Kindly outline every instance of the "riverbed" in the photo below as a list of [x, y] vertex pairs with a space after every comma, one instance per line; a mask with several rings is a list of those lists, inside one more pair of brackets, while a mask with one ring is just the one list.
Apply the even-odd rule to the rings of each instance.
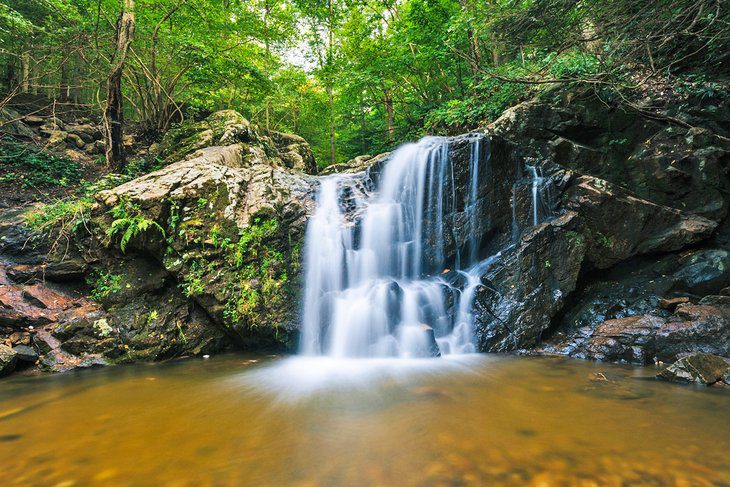
[[333, 486], [380, 485], [546, 485], [617, 486], [626, 485], [730, 485], [730, 390], [671, 384], [653, 379], [656, 369], [614, 365], [566, 359], [479, 355], [416, 360], [334, 360], [325, 358], [265, 357], [233, 354], [204, 359], [184, 359], [161, 364], [123, 366], [48, 376], [16, 376], [0, 381], [0, 477], [3, 485], [211, 485]]

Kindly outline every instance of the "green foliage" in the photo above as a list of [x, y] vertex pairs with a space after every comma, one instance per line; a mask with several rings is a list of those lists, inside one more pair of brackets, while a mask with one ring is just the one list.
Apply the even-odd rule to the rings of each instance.
[[147, 218], [143, 215], [139, 206], [128, 201], [122, 200], [108, 212], [114, 219], [106, 232], [110, 240], [119, 235], [119, 244], [120, 250], [124, 253], [130, 240], [146, 232], [150, 229], [156, 230], [165, 238], [165, 230], [155, 221]]
[[0, 141], [0, 182], [15, 182], [26, 188], [31, 188], [53, 186], [67, 186], [78, 183], [81, 176], [81, 172], [79, 164], [69, 159], [52, 154], [30, 144], [20, 142], [10, 137], [2, 137]]
[[140, 176], [160, 169], [164, 166], [164, 162], [160, 159], [156, 157], [143, 157], [141, 158], [135, 158], [127, 163], [124, 168], [124, 176], [128, 177], [130, 180]]
[[283, 304], [284, 295], [283, 287], [288, 281], [285, 256], [277, 247], [276, 240], [279, 236], [279, 222], [274, 218], [254, 217], [250, 225], [243, 230], [237, 242], [227, 244], [225, 248], [226, 261], [236, 269], [236, 280], [228, 284], [231, 297], [226, 304], [224, 315], [233, 322], [243, 321], [252, 325], [258, 321], [254, 319], [257, 314], [262, 314], [264, 318], [272, 318], [275, 310]]
[[611, 249], [612, 245], [611, 239], [602, 233], [601, 232], [597, 232], [596, 237], [596, 241], [603, 247], [607, 249]]
[[[691, 0], [640, 2], [633, 0], [428, 0], [374, 1], [254, 0], [247, 2], [200, 0], [135, 0], [134, 55], [127, 58], [124, 75], [125, 119], [140, 123], [150, 141], [177, 123], [198, 120], [223, 107], [235, 109], [261, 128], [297, 133], [309, 141], [319, 166], [329, 165], [331, 150], [338, 163], [364, 153], [375, 154], [430, 132], [447, 133], [471, 129], [494, 120], [504, 109], [557, 82], [585, 85], [607, 102], [621, 104], [632, 93], [641, 97], [642, 84], [667, 78], [677, 93], [687, 95], [687, 107], [714, 96], [727, 96], [727, 54], [730, 50], [730, 10]], [[98, 105], [97, 86], [103, 86], [113, 54], [114, 22], [121, 6], [117, 0], [0, 0], [0, 61], [5, 67], [4, 92], [22, 83], [23, 55], [30, 55], [34, 73], [31, 87], [56, 100], [70, 73], [76, 78], [72, 96], [88, 106]], [[70, 184], [73, 180], [71, 165], [58, 166], [69, 173], [47, 173], [48, 164], [35, 165], [37, 180], [26, 184]], [[158, 161], [150, 158], [131, 162], [128, 172], [135, 175], [158, 167]], [[16, 169], [7, 168], [5, 179], [17, 178]]]
[[570, 230], [566, 232], [566, 234], [570, 243], [574, 245], [582, 245], [585, 240], [584, 236], [576, 231]]
[[89, 197], [83, 197], [79, 199], [75, 198], [61, 199], [49, 204], [43, 205], [39, 208], [30, 212], [26, 216], [26, 222], [28, 226], [40, 235], [60, 234], [68, 236], [82, 230], [89, 232], [89, 224], [93, 203], [93, 199]]
[[120, 292], [122, 289], [122, 276], [111, 272], [94, 271], [87, 279], [87, 283], [91, 288], [91, 297], [97, 301], [101, 301], [113, 294]]

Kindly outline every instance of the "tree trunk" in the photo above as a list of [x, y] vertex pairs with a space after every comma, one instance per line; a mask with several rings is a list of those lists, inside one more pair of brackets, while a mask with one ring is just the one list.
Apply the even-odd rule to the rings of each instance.
[[329, 12], [328, 35], [327, 63], [329, 70], [328, 77], [327, 90], [329, 106], [330, 152], [330, 164], [335, 164], [335, 130], [334, 107], [334, 103], [333, 86], [334, 82], [332, 68], [333, 58], [332, 60], [333, 38], [334, 23], [333, 6], [333, 0], [329, 0]]
[[28, 93], [30, 84], [30, 52], [25, 50], [22, 54], [21, 62], [22, 60], [22, 74], [21, 91], [24, 93]]
[[327, 87], [328, 100], [329, 104], [329, 132], [330, 160], [330, 164], [335, 164], [335, 133], [334, 110], [334, 103], [333, 88], [330, 82]]
[[61, 62], [60, 72], [59, 95], [59, 100], [66, 102], [70, 97], [70, 92], [68, 76], [68, 67], [67, 63], [69, 62], [69, 58], [64, 58]]
[[83, 94], [82, 77], [83, 76], [80, 56], [77, 53], [74, 57], [74, 61], [72, 69], [72, 86], [71, 90], [72, 94], [73, 102], [78, 105], [82, 103], [83, 98]]
[[386, 114], [386, 123], [387, 139], [392, 142], [394, 139], [394, 114], [393, 101], [392, 96], [390, 90], [386, 89], [384, 91], [384, 102]]
[[115, 170], [122, 170], [125, 164], [125, 158], [123, 140], [123, 99], [121, 85], [122, 75], [128, 50], [133, 38], [135, 25], [134, 12], [134, 0], [123, 0], [124, 4], [115, 28], [115, 51], [112, 60], [112, 68], [107, 80], [107, 101], [104, 116], [105, 139], [106, 145], [106, 164]]

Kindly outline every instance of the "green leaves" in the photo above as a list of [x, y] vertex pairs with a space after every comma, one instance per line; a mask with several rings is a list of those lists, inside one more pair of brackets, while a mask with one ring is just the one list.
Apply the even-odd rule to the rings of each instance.
[[78, 163], [70, 159], [52, 154], [30, 144], [20, 142], [10, 137], [2, 137], [0, 141], [0, 182], [14, 182], [25, 188], [31, 188], [53, 186], [66, 186], [78, 183], [81, 176], [81, 169]]
[[128, 245], [131, 240], [141, 234], [145, 233], [150, 229], [156, 230], [165, 238], [165, 230], [156, 222], [143, 216], [139, 207], [132, 203], [125, 201], [121, 201], [108, 212], [115, 218], [107, 229], [105, 234], [111, 239], [121, 234], [119, 241], [120, 250], [125, 253]]

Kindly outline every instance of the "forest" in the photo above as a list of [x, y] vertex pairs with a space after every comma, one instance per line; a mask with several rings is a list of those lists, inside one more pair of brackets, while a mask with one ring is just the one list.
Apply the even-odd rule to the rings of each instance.
[[121, 130], [155, 141], [171, 127], [227, 107], [236, 110], [263, 129], [296, 133], [310, 142], [320, 168], [362, 154], [376, 154], [423, 135], [459, 133], [489, 123], [509, 107], [543, 89], [562, 84], [579, 85], [612, 104], [618, 100], [630, 107], [646, 86], [664, 83], [689, 91], [720, 90], [722, 85], [710, 82], [727, 72], [730, 55], [729, 13], [719, 0], [656, 0], [641, 2], [630, 0], [304, 0], [3, 0], [0, 4], [0, 63], [2, 71], [0, 108], [10, 103], [25, 113], [33, 112], [28, 95], [44, 95], [42, 108], [59, 113], [82, 112], [106, 119], [105, 126], [118, 129], [106, 151], [107, 164], [113, 167], [122, 163]]

